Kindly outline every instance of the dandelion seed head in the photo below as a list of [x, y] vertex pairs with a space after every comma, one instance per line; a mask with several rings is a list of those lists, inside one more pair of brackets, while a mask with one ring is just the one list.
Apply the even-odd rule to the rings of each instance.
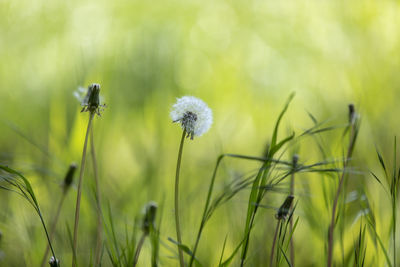
[[195, 97], [191, 96], [184, 96], [177, 99], [177, 102], [172, 106], [172, 110], [170, 113], [171, 119], [175, 122], [180, 122], [182, 128], [187, 131], [188, 137], [190, 136], [192, 140], [194, 136], [200, 136], [207, 132], [211, 126], [213, 121], [212, 110], [201, 100]]

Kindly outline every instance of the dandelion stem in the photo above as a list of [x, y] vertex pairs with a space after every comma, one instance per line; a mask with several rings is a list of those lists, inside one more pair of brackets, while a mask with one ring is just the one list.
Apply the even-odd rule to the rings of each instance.
[[142, 247], [144, 243], [146, 236], [147, 236], [146, 233], [143, 233], [140, 239], [136, 249], [134, 260], [133, 267], [135, 267], [137, 264], [141, 250]]
[[90, 142], [92, 163], [93, 167], [95, 181], [95, 185], [97, 212], [97, 235], [96, 239], [95, 258], [95, 265], [93, 266], [100, 266], [100, 261], [102, 242], [102, 221], [101, 200], [101, 195], [99, 181], [98, 168], [95, 150], [93, 128], [91, 130]]
[[276, 228], [273, 241], [270, 255], [270, 262], [269, 266], [272, 267], [273, 265], [273, 261], [275, 248], [277, 237], [278, 232], [280, 225], [281, 220], [279, 219], [278, 219]]
[[[50, 236], [49, 234], [50, 240], [52, 240], [55, 233], [56, 227], [61, 211], [66, 195], [67, 190], [63, 190], [63, 193], [60, 199], [57, 209], [56, 214], [53, 220], [50, 230]], [[41, 266], [44, 267], [48, 261], [48, 256], [50, 248], [49, 244], [48, 243], [42, 260]]]
[[337, 206], [340, 195], [341, 189], [343, 186], [344, 180], [346, 173], [347, 166], [350, 158], [351, 158], [355, 143], [357, 133], [356, 131], [356, 127], [357, 127], [355, 122], [354, 121], [351, 125], [350, 142], [348, 148], [346, 157], [343, 164], [343, 170], [339, 183], [334, 200], [332, 211], [331, 221], [330, 223], [328, 235], [328, 255], [327, 266], [330, 267], [332, 266], [333, 256], [333, 236], [335, 223], [336, 213]]
[[185, 266], [184, 263], [183, 253], [179, 245], [182, 244], [180, 227], [179, 216], [179, 179], [181, 162], [183, 150], [184, 142], [186, 134], [186, 130], [183, 130], [182, 136], [181, 138], [179, 150], [178, 155], [176, 171], [175, 184], [175, 216], [176, 226], [177, 240], [179, 244], [178, 247], [180, 266], [183, 267]]
[[75, 267], [77, 266], [77, 258], [76, 260], [77, 254], [78, 232], [79, 215], [80, 211], [80, 206], [82, 190], [82, 183], [85, 166], [86, 157], [87, 145], [89, 137], [90, 130], [92, 125], [93, 117], [94, 119], [95, 112], [90, 112], [90, 115], [87, 128], [84, 144], [82, 155], [81, 165], [78, 185], [78, 189], [76, 205], [75, 218], [74, 229], [73, 250], [73, 255], [72, 266]]

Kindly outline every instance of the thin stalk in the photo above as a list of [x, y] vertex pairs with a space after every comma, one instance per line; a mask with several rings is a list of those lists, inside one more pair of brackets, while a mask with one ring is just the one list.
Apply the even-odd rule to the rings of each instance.
[[195, 254], [199, 243], [202, 232], [206, 222], [206, 215], [211, 198], [211, 196], [213, 189], [214, 184], [217, 171], [221, 161], [225, 155], [222, 155], [218, 157], [211, 181], [210, 188], [208, 192], [207, 198], [205, 206], [203, 213], [202, 219], [198, 233], [196, 239], [192, 254], [190, 260], [189, 267], [191, 267], [194, 261]]
[[56, 258], [54, 250], [51, 243], [51, 239], [50, 238], [44, 221], [40, 210], [38, 205], [37, 207], [37, 211], [39, 216], [45, 232], [48, 242], [51, 252], [55, 260], [57, 261], [57, 258]]
[[273, 241], [270, 255], [270, 262], [269, 266], [272, 267], [273, 265], [273, 261], [275, 248], [277, 237], [277, 235], [278, 233], [281, 220], [279, 219], [278, 219], [276, 228]]
[[76, 260], [77, 254], [78, 232], [78, 228], [80, 211], [80, 206], [82, 190], [82, 183], [85, 166], [86, 158], [87, 145], [89, 137], [90, 130], [92, 125], [93, 117], [94, 119], [95, 112], [91, 112], [90, 115], [86, 133], [83, 150], [82, 155], [81, 165], [78, 185], [78, 189], [76, 205], [75, 218], [74, 229], [73, 250], [73, 254], [72, 267], [76, 267], [77, 265], [77, 258]]
[[[250, 233], [253, 226], [256, 214], [258, 210], [259, 205], [258, 205], [261, 201], [263, 196], [263, 192], [259, 191], [257, 197], [256, 204], [252, 213], [249, 225], [249, 229], [247, 233], [245, 233], [245, 237], [244, 248], [243, 250], [244, 252], [241, 259], [241, 263], [240, 266], [243, 267], [246, 257], [249, 245], [250, 239]], [[269, 160], [264, 163], [262, 168], [263, 172], [259, 175], [261, 175], [263, 180], [267, 175], [269, 170], [270, 165], [270, 161]]]
[[396, 263], [396, 225], [397, 221], [396, 214], [396, 196], [394, 196], [394, 202], [392, 203], [392, 207], [393, 225], [393, 266], [397, 266]]
[[393, 266], [397, 266], [396, 263], [396, 252], [397, 254], [396, 247], [396, 234], [397, 226], [396, 228], [397, 220], [396, 212], [397, 210], [397, 197], [398, 179], [399, 179], [397, 171], [397, 138], [395, 135], [394, 140], [394, 152], [393, 165], [394, 163], [393, 172], [393, 176], [391, 185], [392, 201], [392, 212], [393, 230], [392, 235], [393, 233]]
[[[250, 239], [250, 230], [252, 229], [255, 217], [258, 208], [258, 204], [257, 206], [255, 206], [254, 212], [252, 214], [251, 220], [249, 225], [250, 225], [248, 233], [246, 233], [246, 237], [245, 242], [244, 249], [246, 252], [247, 255], [247, 251]], [[240, 266], [243, 267], [245, 261], [246, 255], [243, 256], [245, 257], [242, 257]]]
[[[57, 223], [59, 218], [64, 201], [66, 197], [66, 194], [67, 190], [63, 190], [63, 193], [60, 199], [57, 209], [56, 214], [53, 220], [50, 230], [50, 240], [52, 240], [54, 236], [56, 228]], [[48, 256], [50, 249], [50, 247], [48, 243], [43, 257], [42, 260], [41, 266], [44, 267], [48, 262]]]
[[338, 200], [340, 196], [341, 188], [343, 187], [344, 179], [346, 174], [346, 170], [348, 163], [349, 159], [351, 158], [355, 143], [356, 135], [355, 123], [353, 123], [351, 127], [350, 140], [350, 141], [346, 157], [343, 164], [343, 172], [341, 176], [337, 190], [335, 196], [333, 206], [331, 220], [329, 228], [328, 237], [328, 255], [327, 266], [330, 267], [332, 266], [333, 256], [333, 235], [335, 223], [337, 204], [338, 204]]
[[93, 266], [100, 266], [101, 255], [102, 239], [102, 221], [101, 200], [101, 195], [99, 181], [98, 168], [95, 150], [93, 128], [91, 130], [90, 142], [92, 163], [93, 167], [95, 182], [96, 199], [97, 211], [97, 236], [96, 240], [95, 257], [95, 265]]
[[[290, 260], [292, 267], [296, 266], [295, 265], [295, 253], [294, 249], [293, 232], [293, 216], [291, 216], [289, 221], [289, 225], [290, 233], [292, 234], [292, 238], [290, 240]], [[291, 177], [290, 191], [290, 195], [294, 196], [294, 190], [295, 176], [295, 172], [296, 164], [293, 160], [293, 171]], [[293, 203], [292, 203], [290, 208], [292, 209], [293, 205]]]
[[[179, 150], [178, 155], [176, 171], [175, 184], [175, 216], [176, 226], [177, 240], [179, 244], [182, 244], [180, 227], [179, 216], [179, 179], [181, 162], [183, 150], [184, 142], [186, 134], [186, 130], [183, 130], [182, 136], [181, 138]], [[183, 253], [179, 245], [178, 244], [178, 249], [180, 265], [182, 267], [186, 266], [184, 264], [184, 262]]]
[[285, 164], [285, 165], [289, 165], [292, 163], [289, 163], [273, 159], [262, 157], [247, 156], [245, 155], [231, 154], [227, 153], [229, 154], [221, 154], [217, 159], [216, 163], [211, 180], [207, 196], [206, 202], [203, 213], [202, 218], [202, 219], [198, 232], [193, 250], [191, 256], [189, 266], [190, 267], [192, 266], [195, 258], [195, 256], [201, 236], [203, 230], [205, 226], [208, 219], [206, 215], [207, 214], [215, 181], [217, 172], [221, 162], [224, 157], [228, 157], [241, 159], [248, 160], [252, 160], [265, 162], [268, 161]]
[[143, 233], [137, 246], [134, 259], [133, 267], [135, 267], [137, 264], [141, 250], [144, 243], [145, 239], [147, 235], [144, 233]]

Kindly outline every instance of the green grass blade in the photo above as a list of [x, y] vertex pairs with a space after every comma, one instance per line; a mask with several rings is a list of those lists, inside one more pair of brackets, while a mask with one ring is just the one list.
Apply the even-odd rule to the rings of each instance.
[[225, 237], [223, 245], [221, 254], [218, 266], [221, 266], [222, 261], [225, 250], [227, 239], [228, 236], [226, 234], [226, 237]]
[[370, 221], [371, 220], [367, 220], [368, 222], [368, 223], [372, 229], [376, 238], [377, 239], [380, 246], [383, 252], [387, 263], [389, 267], [392, 267], [392, 264], [387, 251], [384, 244], [383, 243], [374, 226]]
[[286, 112], [291, 102], [295, 95], [295, 93], [292, 93], [289, 97], [284, 107], [279, 116], [275, 125], [275, 126], [272, 137], [271, 141], [271, 145], [272, 147], [276, 145], [278, 132], [279, 127], [281, 120]]
[[380, 164], [386, 176], [387, 176], [387, 172], [385, 164], [382, 156], [376, 148], [376, 151], [378, 158]]
[[[170, 237], [168, 237], [168, 241], [169, 241], [174, 244], [180, 247], [182, 250], [183, 251], [190, 256], [194, 255], [193, 254], [189, 247], [183, 244], [178, 242]], [[197, 258], [195, 256], [194, 260], [201, 266], [202, 266]]]
[[281, 244], [278, 242], [278, 244], [279, 248], [285, 259], [288, 265], [289, 266], [291, 267], [292, 265], [290, 262], [290, 261], [287, 256], [285, 252], [282, 248]]
[[228, 258], [228, 259], [223, 262], [223, 263], [218, 266], [222, 267], [226, 267], [229, 266], [234, 257], [237, 253], [242, 245], [246, 239], [247, 234], [246, 236], [245, 234], [245, 238], [243, 238], [236, 248], [234, 250], [232, 253]]
[[288, 137], [284, 139], [277, 144], [273, 146], [271, 146], [270, 154], [273, 155], [285, 144], [290, 141], [295, 137], [295, 133], [291, 133], [293, 134]]

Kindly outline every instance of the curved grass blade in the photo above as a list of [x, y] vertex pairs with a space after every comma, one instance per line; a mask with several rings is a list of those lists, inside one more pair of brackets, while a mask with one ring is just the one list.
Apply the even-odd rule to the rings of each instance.
[[[190, 256], [194, 255], [193, 254], [191, 250], [190, 250], [188, 246], [185, 245], [178, 242], [170, 237], [168, 237], [168, 241], [169, 241], [181, 248], [183, 252], [184, 252]], [[202, 266], [198, 259], [195, 256], [194, 259], [200, 266]]]
[[278, 132], [279, 127], [281, 120], [286, 112], [291, 102], [295, 95], [294, 91], [293, 93], [291, 93], [284, 107], [279, 116], [275, 125], [275, 126], [272, 137], [271, 141], [271, 145], [273, 148], [276, 144]]
[[[43, 217], [42, 212], [41, 214], [40, 208], [33, 190], [31, 185], [27, 178], [26, 178], [19, 172], [7, 166], [0, 165], [0, 169], [9, 174], [14, 175], [19, 179], [15, 179], [14, 177], [2, 177], [4, 181], [5, 181], [11, 186], [15, 187], [15, 189], [8, 189], [8, 191], [13, 191], [13, 192], [17, 191], [22, 196], [32, 205], [39, 217], [41, 221], [50, 249], [55, 260], [56, 267], [58, 264], [58, 260], [55, 254]], [[2, 186], [2, 190], [3, 189], [8, 187]], [[22, 180], [22, 182], [19, 180], [20, 179]]]

